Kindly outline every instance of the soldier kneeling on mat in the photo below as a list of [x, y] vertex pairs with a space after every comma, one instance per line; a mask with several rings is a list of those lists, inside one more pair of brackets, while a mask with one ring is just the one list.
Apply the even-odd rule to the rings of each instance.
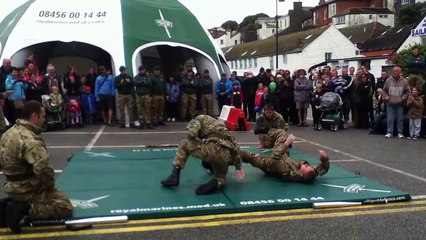
[[316, 166], [311, 166], [307, 161], [303, 161], [295, 160], [289, 157], [288, 153], [288, 149], [291, 145], [294, 142], [295, 138], [293, 134], [289, 134], [285, 142], [282, 144], [286, 150], [281, 155], [281, 159], [276, 159], [272, 157], [263, 156], [259, 154], [252, 153], [245, 151], [241, 151], [239, 152], [243, 162], [248, 163], [255, 167], [260, 169], [267, 175], [280, 178], [286, 181], [301, 182], [308, 183], [314, 181], [317, 176], [321, 176], [327, 173], [330, 167], [328, 155], [323, 151], [319, 150], [320, 159], [320, 163]]
[[30, 101], [24, 104], [22, 115], [22, 119], [18, 119], [15, 125], [5, 132], [1, 139], [1, 163], [5, 177], [4, 189], [9, 198], [0, 199], [0, 227], [9, 227], [13, 232], [17, 233], [21, 231], [20, 221], [27, 215], [32, 219], [61, 218], [71, 216], [73, 211], [73, 207], [67, 196], [62, 192], [55, 188], [54, 171], [49, 165], [49, 156], [44, 141], [39, 135], [42, 131], [42, 126], [45, 120], [45, 110], [42, 104], [36, 101]]
[[223, 188], [225, 183], [225, 179], [230, 165], [234, 165], [236, 169], [237, 180], [244, 180], [244, 173], [242, 169], [241, 157], [238, 155], [239, 148], [234, 137], [229, 132], [225, 125], [220, 123], [215, 119], [207, 115], [200, 115], [188, 123], [187, 128], [188, 139], [181, 142], [173, 162], [173, 170], [170, 176], [160, 182], [165, 187], [179, 186], [180, 173], [190, 155], [200, 159], [204, 162], [210, 163], [215, 177], [207, 183], [199, 185], [195, 192], [199, 195], [211, 194]]

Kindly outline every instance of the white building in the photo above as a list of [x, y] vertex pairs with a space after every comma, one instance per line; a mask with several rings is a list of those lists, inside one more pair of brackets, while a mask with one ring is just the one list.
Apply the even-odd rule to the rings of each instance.
[[218, 27], [210, 29], [208, 31], [216, 42], [220, 48], [224, 48], [236, 45], [241, 43], [241, 33], [237, 31], [229, 31], [221, 27]]
[[[276, 31], [276, 22], [275, 17], [260, 17], [256, 20], [256, 24], [259, 24], [261, 27], [257, 31], [258, 40], [262, 40], [270, 37], [275, 35]], [[288, 14], [284, 16], [279, 16], [278, 21], [278, 32], [279, 32], [289, 27], [290, 22], [290, 18]]]
[[411, 34], [410, 35], [399, 48], [397, 51], [398, 52], [399, 52], [406, 49], [416, 45], [426, 45], [426, 16], [416, 27], [411, 30]]
[[345, 28], [351, 26], [360, 25], [374, 22], [378, 22], [385, 26], [393, 27], [395, 20], [395, 16], [393, 12], [386, 8], [351, 8], [347, 13], [340, 15], [334, 16], [332, 20], [334, 25], [338, 28]]
[[[316, 64], [332, 59], [353, 58], [359, 54], [359, 49], [338, 30], [333, 26], [324, 26], [326, 27], [317, 28], [305, 31], [279, 36], [278, 55], [278, 68], [291, 70], [300, 69], [307, 69]], [[260, 67], [268, 68], [275, 70], [275, 62], [276, 58], [275, 47], [275, 38], [270, 38], [242, 44], [227, 49], [225, 55], [231, 68], [240, 74], [247, 71], [257, 73]]]

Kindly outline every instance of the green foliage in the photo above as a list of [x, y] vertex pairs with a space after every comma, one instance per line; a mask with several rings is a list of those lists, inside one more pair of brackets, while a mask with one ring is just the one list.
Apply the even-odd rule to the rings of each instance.
[[418, 23], [423, 18], [422, 15], [422, 8], [426, 8], [426, 2], [422, 2], [424, 3], [418, 3], [410, 5], [407, 6], [403, 8], [397, 13], [397, 17], [399, 18], [401, 24], [404, 25]]
[[240, 25], [236, 22], [237, 21], [229, 20], [227, 21], [221, 25], [222, 28], [233, 31], [238, 30], [239, 26]]
[[[412, 47], [414, 46], [411, 46], [396, 54], [393, 60], [393, 62], [395, 65], [400, 66], [403, 70], [404, 74], [406, 74], [406, 64], [405, 62], [409, 55], [410, 56], [412, 53]], [[420, 45], [420, 53], [426, 56], [426, 45]]]
[[262, 13], [259, 13], [255, 15], [246, 16], [243, 20], [239, 25], [240, 32], [241, 31], [243, 31], [247, 29], [250, 25], [254, 25], [257, 18], [262, 17], [270, 17], [266, 14]]

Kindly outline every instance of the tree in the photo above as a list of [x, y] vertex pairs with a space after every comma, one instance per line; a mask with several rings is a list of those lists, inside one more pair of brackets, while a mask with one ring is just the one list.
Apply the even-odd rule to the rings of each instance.
[[423, 12], [426, 7], [426, 2], [422, 2], [424, 3], [418, 3], [409, 5], [401, 9], [397, 14], [397, 16], [401, 25], [404, 25], [417, 23], [423, 19], [422, 14], [423, 16], [422, 10]]
[[259, 13], [255, 15], [250, 15], [245, 17], [243, 20], [239, 25], [239, 27], [240, 31], [244, 31], [248, 26], [255, 24], [257, 18], [262, 17], [270, 17], [266, 14], [263, 13]]
[[220, 26], [227, 30], [229, 30], [233, 31], [238, 30], [238, 24], [237, 22], [232, 20], [229, 20], [225, 22]]

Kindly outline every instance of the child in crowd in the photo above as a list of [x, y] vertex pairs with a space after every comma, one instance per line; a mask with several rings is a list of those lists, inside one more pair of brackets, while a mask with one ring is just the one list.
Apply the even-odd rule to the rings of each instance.
[[17, 118], [18, 119], [21, 115], [23, 107], [24, 107], [24, 103], [26, 100], [25, 92], [27, 88], [27, 85], [20, 75], [18, 69], [12, 66], [11, 70], [11, 74], [8, 75], [5, 81], [5, 85], [7, 92], [8, 95], [9, 93], [9, 99], [13, 102], [14, 108], [14, 119], [10, 119], [13, 124]]
[[52, 108], [49, 110], [56, 112], [57, 112], [61, 111], [61, 107], [63, 103], [63, 99], [60, 93], [59, 92], [59, 88], [56, 86], [52, 86], [51, 90], [52, 90], [51, 94], [49, 95], [50, 97], [50, 101], [49, 106]]
[[233, 106], [237, 108], [241, 109], [241, 108], [243, 101], [243, 94], [241, 89], [239, 86], [238, 80], [233, 83], [233, 86], [231, 98], [231, 106]]
[[81, 112], [81, 110], [79, 102], [74, 98], [75, 99], [70, 99], [68, 106], [68, 110], [69, 116], [71, 120], [71, 125], [76, 125], [80, 124]]
[[261, 107], [264, 90], [264, 87], [262, 83], [259, 83], [256, 91], [255, 98], [255, 105], [256, 119], [261, 115], [262, 111], [261, 112], [262, 105]]
[[85, 87], [85, 91], [82, 95], [82, 105], [85, 115], [87, 124], [93, 124], [97, 111], [96, 106], [96, 99], [95, 94], [92, 93], [90, 85]]
[[320, 120], [320, 119], [322, 112], [320, 108], [321, 106], [321, 99], [324, 93], [323, 90], [323, 86], [321, 83], [317, 83], [315, 87], [315, 90], [312, 97], [312, 110], [313, 118], [314, 130], [318, 130], [319, 132], [322, 128], [322, 126]]
[[166, 84], [166, 90], [167, 94], [166, 97], [166, 101], [167, 117], [168, 115], [167, 121], [171, 121], [174, 122], [178, 116], [178, 104], [180, 97], [180, 87], [176, 80], [174, 75], [172, 73], [169, 77], [168, 81]]
[[411, 95], [408, 97], [407, 101], [407, 105], [409, 108], [408, 114], [409, 120], [409, 134], [410, 136], [406, 138], [416, 140], [418, 139], [421, 128], [421, 124], [423, 109], [423, 100], [421, 96], [419, 95], [419, 91], [417, 87], [413, 87], [411, 91]]
[[36, 61], [34, 57], [34, 54], [32, 53], [28, 53], [27, 57], [24, 63], [25, 67], [27, 67], [31, 64], [33, 64], [36, 69], [38, 68]]

